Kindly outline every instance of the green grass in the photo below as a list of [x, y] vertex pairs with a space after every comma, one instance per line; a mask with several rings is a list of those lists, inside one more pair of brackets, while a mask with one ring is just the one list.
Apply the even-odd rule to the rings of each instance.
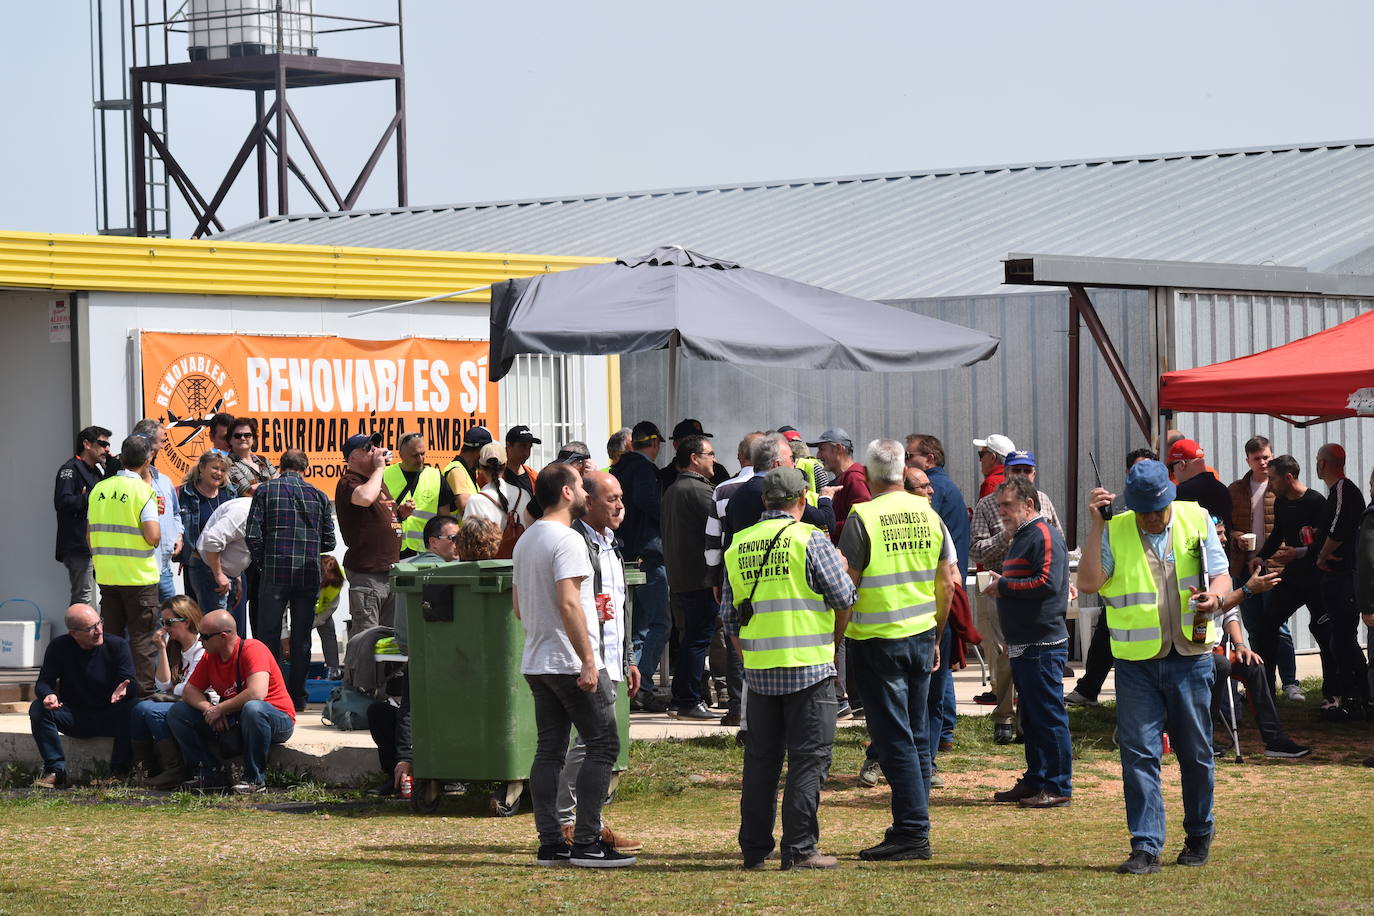
[[[742, 754], [727, 737], [637, 744], [607, 819], [617, 829], [646, 843], [639, 867], [612, 874], [533, 868], [534, 830], [527, 809], [507, 820], [487, 817], [483, 786], [444, 801], [438, 816], [418, 817], [400, 802], [367, 804], [356, 790], [331, 790], [276, 773], [267, 799], [208, 799], [182, 794], [154, 798], [125, 788], [80, 788], [47, 796], [9, 788], [0, 798], [0, 914], [272, 912], [329, 913], [658, 912], [899, 913], [925, 912], [1148, 913], [1369, 913], [1374, 772], [1359, 766], [1372, 744], [1365, 726], [1312, 725], [1313, 704], [1281, 704], [1293, 737], [1317, 749], [1312, 759], [1294, 762], [1265, 761], [1254, 729], [1241, 732], [1248, 762], [1217, 765], [1216, 840], [1211, 866], [1200, 871], [1172, 866], [1149, 878], [1120, 877], [1112, 872], [1128, 850], [1110, 708], [1075, 710], [1075, 802], [1069, 809], [1030, 811], [989, 803], [991, 791], [1011, 785], [1022, 767], [1021, 747], [993, 744], [988, 718], [960, 719], [956, 751], [940, 757], [947, 785], [932, 796], [933, 861], [869, 865], [855, 859], [856, 850], [877, 840], [888, 820], [888, 790], [859, 788], [854, 777], [863, 756], [863, 728], [841, 728], [821, 810], [822, 846], [842, 859], [839, 871], [814, 874], [737, 871], [738, 783]], [[1169, 823], [1168, 864], [1181, 841], [1177, 767], [1167, 761], [1164, 774]], [[300, 814], [263, 809], [292, 801]]]

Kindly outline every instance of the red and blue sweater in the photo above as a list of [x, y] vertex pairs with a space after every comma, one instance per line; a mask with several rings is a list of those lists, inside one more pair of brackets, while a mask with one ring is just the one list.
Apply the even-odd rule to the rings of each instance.
[[998, 611], [1005, 642], [1010, 646], [1052, 643], [1068, 638], [1064, 617], [1067, 609], [1069, 576], [1066, 545], [1061, 534], [1040, 515], [1021, 526], [1013, 537], [1003, 561], [1003, 576], [999, 584]]

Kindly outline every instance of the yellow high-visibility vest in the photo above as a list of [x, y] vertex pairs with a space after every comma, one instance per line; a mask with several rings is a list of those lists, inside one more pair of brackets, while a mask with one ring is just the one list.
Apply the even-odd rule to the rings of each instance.
[[157, 549], [144, 538], [140, 518], [143, 508], [157, 497], [152, 487], [140, 479], [119, 474], [99, 482], [88, 494], [88, 529], [97, 583], [102, 585], [139, 586], [159, 583], [160, 573], [155, 554]]
[[[823, 597], [809, 586], [806, 577], [806, 549], [813, 533], [819, 529], [788, 518], [766, 519], [736, 534], [723, 559], [737, 608], [752, 594], [752, 619], [741, 627], [740, 638], [744, 668], [751, 669], [802, 667], [831, 663], [834, 658], [834, 613], [826, 604]], [[779, 538], [762, 566], [769, 545], [782, 529], [787, 529]]]
[[[1106, 608], [1110, 647], [1115, 658], [1126, 660], [1148, 660], [1158, 655], [1164, 644], [1163, 622], [1158, 593], [1133, 512], [1127, 511], [1112, 518], [1106, 525], [1114, 564], [1112, 576], [1098, 589]], [[1212, 524], [1207, 511], [1194, 502], [1176, 501], [1172, 505], [1172, 550], [1179, 593], [1182, 634], [1190, 640], [1195, 615], [1189, 602], [1189, 586], [1205, 589], [1205, 543]], [[1212, 615], [1207, 626], [1208, 644], [1217, 642], [1216, 615]]]
[[[402, 548], [422, 552], [426, 549], [423, 537], [423, 530], [427, 522], [437, 515], [441, 478], [439, 472], [434, 467], [424, 466], [420, 472], [415, 487], [407, 496], [415, 502], [415, 510], [401, 523], [402, 537]], [[383, 482], [394, 499], [399, 502], [399, 496], [406, 488], [407, 482], [400, 464], [389, 466], [383, 475]]]
[[936, 626], [935, 580], [941, 558], [942, 532], [939, 518], [926, 498], [895, 490], [854, 505], [850, 512], [863, 524], [869, 539], [869, 561], [858, 583], [858, 599], [853, 607], [845, 635], [854, 639], [897, 639], [928, 631]]

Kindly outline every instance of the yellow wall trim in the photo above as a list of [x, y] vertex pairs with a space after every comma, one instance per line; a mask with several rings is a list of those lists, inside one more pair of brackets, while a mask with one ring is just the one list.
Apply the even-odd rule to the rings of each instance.
[[[377, 300], [408, 300], [495, 283], [507, 279], [569, 269], [608, 261], [602, 258], [296, 245], [13, 232], [0, 231], [0, 287]], [[489, 302], [486, 290], [446, 301]]]

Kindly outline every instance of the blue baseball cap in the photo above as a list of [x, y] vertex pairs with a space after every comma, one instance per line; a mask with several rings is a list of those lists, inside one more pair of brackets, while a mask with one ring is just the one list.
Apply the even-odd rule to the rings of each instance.
[[1034, 453], [1029, 450], [1015, 450], [1008, 453], [1003, 461], [1004, 467], [1021, 466], [1038, 467]]
[[1142, 460], [1132, 466], [1127, 473], [1124, 500], [1129, 509], [1138, 513], [1157, 512], [1167, 507], [1176, 497], [1176, 486], [1170, 481], [1168, 471], [1161, 462], [1153, 460]]

